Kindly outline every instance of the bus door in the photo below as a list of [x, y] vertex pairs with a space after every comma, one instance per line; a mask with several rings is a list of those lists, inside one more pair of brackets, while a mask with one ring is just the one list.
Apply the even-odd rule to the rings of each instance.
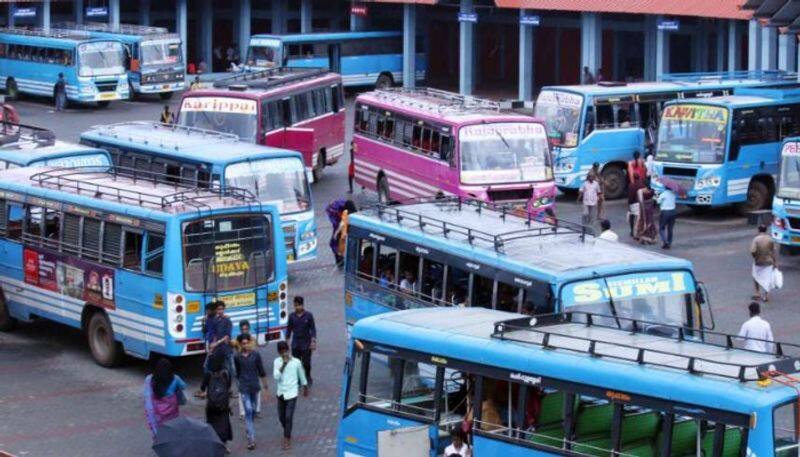
[[300, 152], [303, 156], [305, 166], [309, 170], [313, 168], [313, 154], [316, 149], [314, 141], [315, 141], [314, 129], [308, 128], [291, 127], [292, 123], [291, 114], [290, 98], [286, 97], [279, 102], [282, 108], [284, 129], [268, 135], [264, 134], [264, 145], [293, 150]]
[[341, 47], [339, 43], [330, 43], [328, 46], [328, 57], [329, 61], [328, 66], [331, 71], [337, 73], [341, 73]]

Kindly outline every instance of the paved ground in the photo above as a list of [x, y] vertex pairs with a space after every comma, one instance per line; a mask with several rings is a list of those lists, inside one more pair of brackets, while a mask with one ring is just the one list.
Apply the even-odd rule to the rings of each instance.
[[[142, 380], [149, 370], [149, 362], [128, 359], [123, 367], [111, 371], [94, 365], [81, 333], [70, 329], [42, 322], [22, 326], [11, 334], [0, 334], [0, 448], [21, 456], [149, 456], [150, 438], [145, 426], [141, 398]], [[333, 455], [335, 447], [336, 420], [345, 343], [342, 298], [342, 274], [333, 267], [330, 253], [323, 249], [318, 260], [290, 268], [290, 293], [305, 295], [308, 308], [315, 313], [319, 329], [320, 348], [314, 359], [314, 387], [310, 397], [299, 401], [295, 424], [295, 449], [285, 455]], [[746, 317], [746, 305], [751, 294], [750, 266], [747, 251], [754, 228], [726, 212], [714, 212], [700, 216], [687, 214], [679, 219], [673, 254], [693, 260], [699, 278], [709, 286], [718, 329], [734, 332]], [[81, 131], [93, 124], [143, 119], [155, 120], [162, 105], [159, 101], [118, 103], [105, 110], [79, 109], [56, 115], [41, 100], [24, 100], [16, 103], [24, 122], [51, 127], [62, 139], [76, 139]], [[799, 342], [800, 314], [796, 313], [800, 257], [783, 260], [786, 287], [775, 295], [764, 315], [773, 324], [777, 338]], [[313, 187], [323, 247], [330, 234], [323, 212], [325, 203], [342, 195], [346, 188], [346, 165], [342, 163], [325, 171], [325, 177]], [[279, 450], [281, 436], [276, 418], [274, 400], [270, 400], [257, 423], [258, 455], [284, 455]], [[195, 389], [200, 380], [199, 358], [177, 361], [178, 371]], [[629, 241], [624, 224], [625, 204], [620, 201], [608, 204], [608, 216], [624, 241]], [[559, 216], [569, 219], [579, 219], [579, 208], [574, 202], [574, 196], [562, 196], [559, 201]], [[234, 418], [234, 455], [248, 455], [243, 443], [243, 424]], [[203, 417], [203, 405], [191, 397], [184, 413], [197, 417]], [[356, 192], [358, 204], [367, 204], [375, 199], [369, 192]], [[261, 350], [268, 361], [274, 356], [273, 348]]]

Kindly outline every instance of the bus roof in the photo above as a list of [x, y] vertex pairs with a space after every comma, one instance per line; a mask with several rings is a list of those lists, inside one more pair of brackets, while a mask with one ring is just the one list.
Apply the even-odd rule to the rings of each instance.
[[595, 84], [544, 86], [541, 90], [554, 90], [565, 91], [587, 96], [608, 96], [634, 94], [641, 94], [693, 90], [697, 91], [729, 88], [789, 84], [789, 80], [784, 83], [771, 79], [763, 79], [755, 77], [747, 77], [740, 79], [715, 79], [679, 81], [679, 80], [659, 82], [641, 82], [623, 83], [611, 82]]
[[155, 173], [137, 171], [135, 177], [115, 173], [112, 167], [89, 167], [71, 168], [49, 167], [21, 167], [0, 172], [0, 189], [26, 196], [61, 201], [66, 203], [139, 217], [166, 220], [173, 215], [208, 216], [210, 211], [236, 207], [263, 212], [263, 207], [250, 192], [238, 188], [212, 189], [184, 186], [176, 182], [169, 183], [155, 177]]
[[695, 104], [705, 104], [723, 106], [730, 108], [743, 108], [756, 107], [768, 105], [784, 100], [790, 100], [794, 102], [800, 102], [800, 85], [795, 84], [782, 87], [768, 87], [760, 88], [752, 87], [735, 89], [733, 95], [720, 96], [687, 100], [672, 100], [666, 103], [671, 104], [688, 103]]
[[[532, 317], [475, 307], [471, 308], [422, 308], [375, 315], [358, 320], [351, 331], [353, 338], [384, 345], [398, 347], [444, 358], [497, 367], [629, 393], [724, 409], [748, 414], [758, 407], [782, 403], [797, 398], [796, 390], [774, 382], [765, 388], [750, 382], [708, 374], [693, 374], [684, 367], [654, 366], [610, 357], [616, 345], [642, 345], [663, 352], [661, 357], [666, 361], [672, 353], [675, 359], [694, 357], [719, 360], [728, 363], [761, 366], [782, 358], [778, 356], [737, 349], [726, 349], [710, 344], [631, 332], [619, 329], [587, 328], [585, 324], [566, 324], [550, 327], [553, 331], [575, 336], [575, 340], [599, 335], [609, 343], [597, 343], [594, 355], [581, 350], [575, 351], [559, 346], [543, 348], [540, 343], [527, 342], [537, 333], [521, 327], [512, 331], [498, 332], [498, 322], [513, 320], [528, 322]], [[569, 341], [571, 337], [550, 336], [551, 340]], [[720, 396], [725, 398], [725, 406], [720, 406]]]
[[398, 88], [394, 89], [380, 89], [360, 94], [357, 98], [356, 103], [366, 103], [411, 114], [418, 114], [422, 112], [429, 117], [442, 122], [460, 123], [474, 121], [484, 121], [488, 119], [507, 121], [530, 122], [539, 120], [529, 116], [502, 110], [500, 103], [492, 100], [478, 98], [432, 88], [421, 88], [413, 89]]
[[[691, 269], [692, 265], [689, 261], [583, 234], [576, 228], [578, 224], [560, 221], [558, 227], [540, 222], [531, 221], [476, 201], [447, 198], [360, 211], [350, 217], [350, 226], [403, 239], [408, 242], [454, 253], [496, 268], [516, 272], [530, 277], [532, 269], [539, 278], [546, 278], [551, 282], [563, 282], [576, 279], [659, 269]], [[439, 227], [445, 227], [449, 230], [446, 235]], [[467, 239], [472, 236], [472, 243]]]
[[108, 153], [104, 150], [73, 143], [60, 141], [55, 141], [52, 145], [40, 146], [32, 142], [22, 142], [3, 145], [0, 149], [0, 160], [6, 161], [22, 166], [26, 166], [39, 161], [79, 155], [98, 154], [106, 156], [110, 165], [111, 159]]
[[299, 152], [255, 144], [240, 140], [236, 135], [226, 134], [196, 128], [142, 121], [95, 126], [81, 134], [81, 139], [127, 147], [133, 145], [139, 149], [162, 155], [168, 155], [176, 158], [213, 164], [223, 167], [231, 163], [281, 157], [295, 157], [302, 161], [302, 156]]
[[168, 28], [160, 27], [147, 26], [132, 24], [119, 24], [116, 28], [113, 24], [98, 22], [90, 22], [83, 24], [79, 24], [72, 22], [64, 22], [57, 25], [58, 28], [86, 32], [93, 36], [115, 37], [125, 42], [136, 42], [148, 40], [165, 39], [170, 39], [181, 40], [178, 34], [169, 32]]
[[398, 31], [355, 31], [353, 32], [340, 32], [318, 33], [296, 34], [279, 35], [263, 34], [259, 34], [251, 36], [251, 41], [254, 39], [278, 39], [282, 41], [286, 44], [299, 43], [313, 43], [337, 41], [371, 39], [378, 38], [402, 36], [402, 32]]
[[59, 42], [71, 42], [75, 43], [87, 41], [92, 41], [91, 35], [86, 32], [82, 31], [66, 29], [52, 28], [48, 30], [40, 28], [26, 28], [0, 27], [0, 36], [4, 35], [8, 38], [14, 38], [28, 42], [52, 43]]

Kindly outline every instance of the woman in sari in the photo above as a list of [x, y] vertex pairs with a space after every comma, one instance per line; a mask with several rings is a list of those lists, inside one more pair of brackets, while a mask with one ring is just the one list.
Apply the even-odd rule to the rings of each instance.
[[657, 232], [655, 221], [655, 213], [656, 203], [654, 197], [656, 193], [648, 186], [646, 185], [638, 190], [638, 197], [640, 209], [640, 213], [637, 218], [636, 227], [636, 239], [643, 244], [653, 244], [656, 242]]
[[179, 416], [179, 405], [185, 403], [185, 398], [183, 392], [186, 388], [186, 384], [174, 371], [172, 364], [166, 359], [162, 358], [157, 362], [154, 373], [146, 377], [144, 387], [144, 403], [147, 422], [154, 438], [160, 425]]

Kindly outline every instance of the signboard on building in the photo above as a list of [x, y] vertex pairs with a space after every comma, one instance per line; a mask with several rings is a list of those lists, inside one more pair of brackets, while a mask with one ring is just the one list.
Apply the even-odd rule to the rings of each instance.
[[467, 12], [459, 12], [458, 15], [458, 21], [460, 22], [473, 23], [477, 23], [478, 19], [478, 14], [473, 12], [465, 13]]
[[86, 17], [104, 17], [108, 15], [108, 8], [106, 7], [87, 7], [86, 10]]
[[350, 14], [355, 16], [364, 17], [368, 16], [368, 8], [366, 5], [354, 4], [350, 6]]
[[13, 14], [13, 18], [29, 18], [36, 17], [37, 12], [35, 7], [22, 7], [18, 8], [15, 8]]
[[660, 20], [657, 25], [658, 30], [671, 31], [678, 31], [680, 27], [680, 24], [678, 20]]
[[540, 24], [540, 16], [538, 15], [524, 15], [520, 17], [520, 23], [521, 25], [532, 26], [539, 26]]

